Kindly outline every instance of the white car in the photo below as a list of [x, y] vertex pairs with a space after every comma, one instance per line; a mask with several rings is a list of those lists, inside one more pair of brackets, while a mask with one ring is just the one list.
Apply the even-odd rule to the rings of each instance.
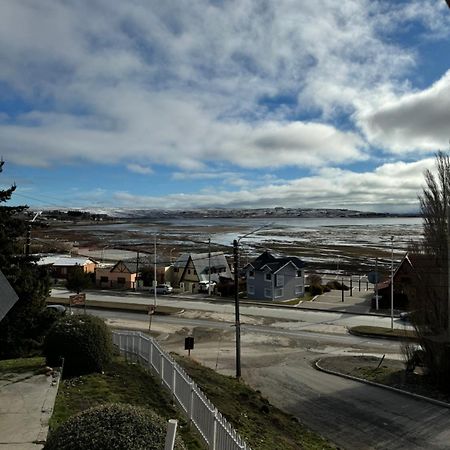
[[[199, 291], [202, 292], [208, 292], [209, 288], [209, 282], [207, 281], [200, 281], [199, 284]], [[216, 287], [216, 283], [215, 281], [211, 281], [211, 291], [214, 291], [215, 285]]]
[[[161, 284], [156, 286], [156, 293], [159, 294], [169, 294], [173, 292], [173, 287], [167, 284]], [[154, 294], [154, 287], [151, 287], [150, 289], [150, 293]]]

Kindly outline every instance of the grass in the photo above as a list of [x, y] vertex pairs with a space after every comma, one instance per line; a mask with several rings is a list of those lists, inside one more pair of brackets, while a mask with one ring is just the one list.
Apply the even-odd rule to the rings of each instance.
[[191, 359], [175, 355], [173, 355], [200, 387], [207, 396], [247, 442], [253, 450], [266, 450], [281, 449], [285, 450], [304, 449], [329, 449], [337, 448], [320, 436], [300, 424], [294, 416], [285, 413], [271, 405], [258, 391], [254, 391], [242, 382], [238, 381], [234, 378], [221, 375], [213, 370], [200, 365]]
[[[215, 405], [247, 441], [254, 450], [272, 450], [279, 447], [284, 450], [305, 449], [331, 449], [335, 447], [324, 439], [304, 427], [294, 417], [275, 408], [258, 392], [251, 389], [243, 383], [217, 373], [194, 362], [190, 359], [179, 357], [178, 359]], [[129, 403], [134, 405], [148, 407], [167, 419], [176, 417], [179, 421], [179, 430], [188, 450], [199, 450], [204, 448], [199, 437], [188, 427], [186, 421], [177, 411], [173, 405], [170, 397], [162, 387], [159, 381], [138, 365], [128, 363], [118, 356], [103, 374], [95, 374], [65, 379], [61, 382], [53, 415], [50, 422], [50, 431], [54, 430], [69, 417], [90, 407], [109, 402]]]
[[417, 336], [415, 331], [411, 330], [401, 329], [395, 329], [391, 330], [390, 328], [370, 326], [357, 326], [349, 328], [349, 333], [357, 335], [369, 335], [373, 337], [389, 338], [393, 339], [410, 340], [417, 340]]
[[45, 359], [42, 357], [34, 357], [32, 358], [24, 358], [14, 359], [0, 360], [0, 375], [13, 374], [19, 374], [29, 372], [35, 373], [41, 371], [45, 366]]
[[138, 365], [128, 363], [120, 357], [116, 357], [111, 365], [101, 374], [93, 374], [77, 377], [63, 379], [60, 385], [55, 405], [54, 412], [50, 421], [50, 432], [55, 430], [72, 415], [98, 405], [111, 402], [120, 403], [127, 403], [137, 406], [148, 407], [166, 419], [175, 418], [179, 420], [179, 431], [188, 448], [192, 450], [198, 450], [203, 448], [200, 439], [187, 425], [186, 421], [178, 412], [172, 404], [170, 396], [162, 389], [159, 381]]
[[378, 358], [371, 356], [342, 356], [338, 357], [325, 357], [320, 360], [320, 365], [325, 368], [337, 372], [399, 389], [427, 397], [450, 403], [450, 394], [440, 391], [436, 386], [426, 375], [420, 368], [414, 372], [408, 372], [405, 370], [404, 363], [400, 361], [385, 359], [382, 361]]

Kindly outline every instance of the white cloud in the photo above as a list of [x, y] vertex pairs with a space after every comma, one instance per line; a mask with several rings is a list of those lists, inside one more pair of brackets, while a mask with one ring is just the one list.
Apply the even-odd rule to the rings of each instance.
[[127, 169], [132, 172], [144, 175], [148, 175], [154, 173], [154, 171], [149, 167], [144, 166], [134, 163], [129, 163], [131, 164], [127, 164]]
[[[3, 3], [0, 12], [0, 79], [30, 102], [32, 112], [5, 120], [0, 128], [6, 157], [21, 164], [41, 165], [79, 158], [95, 161], [125, 161], [136, 154], [144, 164], [162, 163], [195, 170], [204, 167], [204, 161], [224, 161], [244, 167], [319, 165], [335, 160], [342, 163], [361, 159], [361, 140], [355, 135], [330, 125], [300, 119], [290, 125], [286, 116], [301, 111], [321, 111], [324, 118], [334, 115], [336, 110], [351, 108], [357, 98], [378, 86], [389, 84], [414, 64], [415, 54], [382, 38], [379, 24], [405, 22], [405, 18], [368, 0], [321, 0], [299, 4], [291, 1], [263, 2], [252, 0], [219, 3], [197, 0], [184, 7], [176, 1], [152, 2], [141, 0], [125, 3], [102, 0], [71, 3], [43, 0], [37, 3], [29, 1]], [[270, 108], [260, 100], [287, 94], [294, 100], [293, 104]], [[429, 0], [423, 10], [428, 13], [423, 22], [434, 29], [442, 28]], [[420, 10], [411, 6], [409, 16], [416, 21]]]
[[359, 173], [335, 168], [328, 168], [320, 170], [317, 175], [278, 183], [269, 183], [252, 189], [244, 188], [238, 191], [229, 191], [211, 187], [208, 191], [198, 194], [187, 194], [181, 193], [163, 196], [138, 196], [125, 192], [116, 192], [115, 198], [119, 204], [126, 206], [131, 204], [137, 207], [175, 209], [226, 207], [271, 207], [275, 205], [287, 207], [338, 208], [358, 209], [368, 211], [412, 212], [418, 209], [417, 196], [423, 185], [423, 171], [428, 168], [433, 169], [434, 162], [431, 158], [411, 163], [399, 162], [381, 165], [372, 172]]
[[361, 110], [357, 115], [358, 122], [371, 143], [382, 146], [387, 150], [398, 154], [416, 151], [428, 152], [446, 148], [450, 137], [450, 70], [444, 76], [429, 88], [422, 91], [397, 96], [389, 95], [381, 95], [375, 100], [373, 105], [362, 105]]

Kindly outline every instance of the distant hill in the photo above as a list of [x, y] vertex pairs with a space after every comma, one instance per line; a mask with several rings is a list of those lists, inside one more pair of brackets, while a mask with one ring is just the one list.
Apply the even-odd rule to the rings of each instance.
[[[92, 218], [95, 220], [107, 220], [108, 218], [123, 219], [153, 219], [176, 218], [285, 218], [292, 217], [315, 218], [321, 218], [325, 217], [332, 218], [346, 217], [350, 218], [379, 217], [418, 217], [420, 214], [401, 214], [368, 212], [345, 209], [324, 209], [302, 208], [289, 208], [278, 207], [274, 208], [244, 209], [227, 209], [223, 208], [201, 209], [177, 210], [145, 209], [113, 208], [109, 209], [105, 208], [88, 208], [76, 210], [58, 210], [61, 218], [76, 220], [80, 220]], [[53, 210], [51, 215], [55, 216], [55, 210]], [[44, 216], [48, 214], [43, 212]]]

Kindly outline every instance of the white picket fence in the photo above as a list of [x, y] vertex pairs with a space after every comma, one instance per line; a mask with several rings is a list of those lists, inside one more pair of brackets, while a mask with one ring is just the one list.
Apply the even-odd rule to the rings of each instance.
[[164, 352], [154, 339], [139, 332], [115, 332], [113, 334], [113, 342], [127, 358], [133, 360], [150, 369], [159, 376], [163, 385], [172, 393], [173, 397], [187, 417], [196, 427], [210, 450], [252, 450], [244, 441], [186, 373], [168, 354]]

